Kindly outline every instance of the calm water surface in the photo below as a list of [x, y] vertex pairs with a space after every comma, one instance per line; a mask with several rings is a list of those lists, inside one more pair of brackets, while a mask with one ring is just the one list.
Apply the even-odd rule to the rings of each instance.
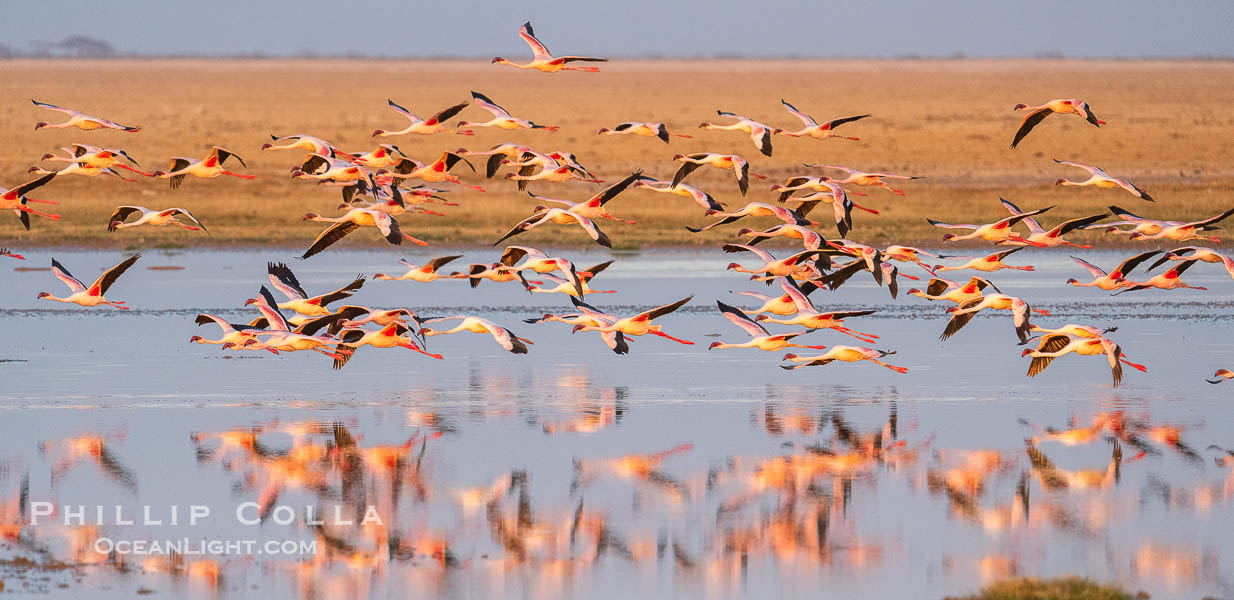
[[[903, 295], [897, 301], [865, 279], [811, 297], [822, 307], [879, 309], [845, 325], [877, 335], [905, 376], [866, 362], [784, 371], [775, 352], [705, 349], [711, 341], [745, 341], [745, 334], [718, 315], [714, 300], [751, 308], [759, 303], [729, 290], [768, 290], [724, 269], [734, 256], [670, 251], [625, 255], [595, 280], [594, 304], [626, 314], [695, 294], [692, 304], [661, 321], [667, 333], [697, 342], [690, 347], [652, 336], [634, 339], [630, 356], [615, 356], [592, 334], [571, 334], [567, 324], [522, 324], [522, 319], [569, 309], [563, 295], [525, 294], [517, 284], [371, 281], [351, 300], [369, 306], [414, 308], [424, 317], [465, 313], [487, 317], [534, 341], [529, 356], [509, 355], [484, 336], [461, 334], [428, 339], [440, 362], [409, 351], [363, 349], [342, 372], [319, 354], [234, 353], [187, 342], [192, 335], [217, 336], [217, 328], [192, 324], [199, 311], [247, 322], [255, 313], [240, 306], [265, 282], [266, 260], [289, 260], [288, 252], [150, 252], [108, 293], [134, 310], [87, 309], [35, 300], [38, 291], [64, 292], [49, 272], [10, 270], [49, 265], [48, 251], [0, 264], [0, 332], [0, 574], [5, 590], [70, 598], [89, 597], [324, 598], [934, 597], [969, 592], [1003, 576], [1083, 574], [1163, 597], [1234, 596], [1234, 458], [1215, 448], [1234, 448], [1234, 383], [1214, 387], [1203, 380], [1219, 367], [1234, 368], [1234, 346], [1229, 345], [1234, 284], [1218, 265], [1196, 265], [1186, 279], [1211, 291], [1139, 292], [1120, 296], [1062, 285], [1066, 278], [1086, 276], [1063, 252], [1021, 253], [1038, 271], [993, 273], [999, 287], [1055, 314], [1034, 320], [1049, 327], [1073, 322], [1120, 328], [1112, 336], [1148, 374], [1128, 369], [1122, 387], [1113, 390], [1103, 357], [1064, 357], [1030, 380], [1007, 313], [979, 317], [947, 343], [939, 342], [946, 305]], [[390, 252], [333, 252], [291, 265], [311, 294], [335, 289], [357, 273], [402, 273]], [[118, 262], [123, 254], [58, 250], [54, 255], [83, 280]], [[140, 555], [96, 550], [121, 541], [182, 543], [181, 553]], [[203, 541], [256, 543], [252, 553], [191, 554]], [[852, 338], [825, 330], [798, 339], [807, 344], [849, 344]], [[269, 541], [316, 544], [311, 553], [271, 553]], [[468, 251], [459, 263], [492, 261], [495, 250]], [[1120, 255], [1092, 251], [1084, 257], [1105, 268]], [[603, 262], [608, 255], [567, 253], [583, 266]], [[87, 506], [85, 524], [63, 522], [75, 506]], [[211, 511], [194, 526], [186, 522], [193, 504]], [[50, 506], [58, 512], [31, 525], [31, 512]], [[146, 505], [162, 526], [141, 522]]]

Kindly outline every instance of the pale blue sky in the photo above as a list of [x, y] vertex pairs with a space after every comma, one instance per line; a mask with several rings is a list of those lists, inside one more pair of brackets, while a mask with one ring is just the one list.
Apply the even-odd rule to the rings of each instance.
[[131, 2], [60, 0], [54, 3], [4, 2], [0, 43], [22, 51], [39, 41], [55, 41], [76, 33], [104, 39], [126, 54], [294, 54], [309, 50], [324, 55], [355, 53], [374, 56], [522, 56], [528, 49], [514, 36], [519, 25], [530, 18], [542, 40], [555, 52], [611, 56], [896, 56], [911, 55], [1026, 56], [1055, 52], [1074, 57], [1234, 56], [1234, 0], [1185, 0], [1169, 3], [1152, 0], [1035, 0], [1023, 2], [942, 0], [830, 0], [826, 1], [644, 0], [541, 2], [489, 2], [469, 0], [402, 3], [392, 0], [230, 0]]

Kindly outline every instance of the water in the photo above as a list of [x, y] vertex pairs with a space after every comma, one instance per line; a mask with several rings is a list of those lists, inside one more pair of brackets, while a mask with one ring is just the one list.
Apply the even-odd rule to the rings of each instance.
[[[1234, 363], [1234, 350], [1223, 337], [1233, 316], [1228, 275], [1217, 265], [1197, 265], [1185, 279], [1210, 291], [1138, 292], [1119, 296], [1061, 285], [1085, 274], [1063, 253], [1028, 253], [1038, 271], [991, 274], [1001, 288], [1055, 314], [1035, 320], [1050, 327], [1076, 321], [1110, 328], [1130, 359], [1149, 366], [1147, 375], [1127, 368], [1122, 388], [1112, 389], [1104, 358], [1067, 356], [1029, 380], [1007, 313], [979, 317], [948, 342], [939, 342], [946, 305], [903, 296], [894, 302], [863, 275], [837, 292], [815, 292], [813, 299], [824, 308], [877, 308], [880, 312], [845, 324], [876, 335], [904, 376], [867, 362], [781, 371], [778, 354], [747, 350], [706, 351], [711, 341], [744, 341], [745, 334], [717, 314], [714, 300], [750, 308], [758, 303], [728, 290], [767, 290], [723, 269], [733, 255], [668, 251], [624, 256], [595, 280], [594, 304], [625, 314], [694, 294], [693, 303], [661, 321], [667, 333], [697, 342], [692, 347], [649, 336], [634, 339], [629, 356], [615, 356], [596, 337], [557, 323], [529, 325], [520, 320], [569, 308], [562, 295], [526, 294], [517, 284], [371, 281], [351, 300], [369, 306], [414, 308], [422, 315], [483, 315], [534, 341], [528, 356], [508, 355], [484, 335], [459, 334], [428, 339], [441, 362], [403, 349], [362, 349], [342, 372], [314, 353], [229, 352], [187, 342], [192, 335], [217, 336], [217, 328], [192, 324], [198, 311], [245, 322], [255, 314], [239, 306], [264, 283], [266, 260], [288, 260], [285, 252], [149, 252], [108, 294], [134, 310], [90, 309], [35, 300], [38, 291], [64, 292], [49, 272], [4, 272], [0, 417], [0, 573], [5, 589], [68, 597], [130, 597], [135, 593], [207, 598], [514, 597], [942, 597], [1008, 576], [1082, 574], [1163, 597], [1234, 596], [1234, 545], [1227, 532], [1234, 509], [1234, 461], [1209, 446], [1234, 447], [1234, 383], [1214, 387], [1203, 379]], [[330, 290], [359, 273], [401, 272], [390, 253], [333, 252], [291, 265], [311, 294]], [[57, 250], [54, 255], [83, 280], [120, 260], [123, 254]], [[96, 549], [131, 542], [180, 541], [180, 555], [100, 553]], [[203, 541], [253, 541], [255, 550], [223, 555], [188, 554]], [[852, 338], [826, 330], [797, 339], [806, 344], [849, 344]], [[5, 268], [46, 266], [48, 253], [27, 252], [28, 261], [0, 263]], [[316, 543], [315, 552], [270, 553], [285, 541]], [[461, 261], [491, 262], [495, 251], [474, 250]], [[85, 524], [63, 522], [75, 506], [86, 506]], [[1100, 267], [1117, 263], [1117, 254], [1086, 253]], [[30, 526], [31, 511], [50, 506], [58, 512]], [[207, 506], [210, 515], [188, 525], [191, 506]], [[608, 256], [568, 254], [585, 266]], [[145, 505], [162, 525], [141, 523]], [[360, 524], [368, 506], [381, 521]], [[241, 521], [268, 510], [260, 525]], [[322, 525], [307, 524], [309, 506]], [[1073, 430], [1060, 440], [1046, 430]]]

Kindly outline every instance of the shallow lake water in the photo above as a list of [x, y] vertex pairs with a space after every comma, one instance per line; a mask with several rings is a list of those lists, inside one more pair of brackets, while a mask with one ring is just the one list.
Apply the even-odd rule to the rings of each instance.
[[[521, 319], [570, 310], [564, 295], [525, 293], [517, 283], [370, 281], [349, 302], [378, 307], [412, 307], [423, 317], [476, 313], [534, 341], [527, 356], [507, 354], [487, 336], [464, 334], [428, 338], [438, 361], [404, 349], [362, 349], [341, 372], [316, 353], [231, 352], [187, 342], [192, 335], [217, 337], [217, 328], [192, 323], [200, 311], [243, 323], [257, 314], [241, 305], [266, 282], [266, 261], [287, 261], [311, 294], [335, 289], [358, 273], [403, 272], [391, 252], [330, 252], [301, 263], [274, 249], [260, 252], [150, 251], [107, 294], [134, 309], [87, 308], [35, 300], [39, 291], [64, 292], [50, 272], [12, 269], [46, 267], [52, 254], [83, 280], [122, 259], [119, 252], [35, 251], [0, 263], [0, 558], [2, 589], [76, 598], [88, 597], [319, 598], [942, 597], [1010, 576], [1087, 575], [1162, 597], [1234, 596], [1234, 458], [1215, 448], [1234, 448], [1234, 384], [1206, 384], [1217, 368], [1234, 368], [1232, 280], [1218, 265], [1198, 264], [1184, 278], [1209, 290], [1146, 291], [1119, 295], [1062, 284], [1088, 275], [1063, 252], [1023, 252], [1014, 264], [1033, 263], [1038, 271], [989, 274], [1001, 289], [1053, 314], [1033, 322], [1119, 327], [1111, 336], [1147, 373], [1126, 369], [1122, 387], [1112, 388], [1104, 357], [1064, 357], [1030, 380], [1007, 313], [980, 316], [947, 342], [939, 342], [947, 306], [903, 294], [895, 301], [863, 274], [839, 290], [812, 295], [819, 307], [879, 309], [845, 325], [875, 334], [905, 375], [866, 362], [782, 371], [779, 352], [706, 349], [712, 341], [745, 342], [745, 334], [718, 314], [714, 300], [749, 308], [759, 303], [729, 290], [768, 291], [723, 267], [742, 256], [671, 250], [619, 255], [593, 286], [619, 292], [588, 297], [599, 307], [624, 315], [694, 294], [691, 304], [660, 321], [667, 333], [696, 342], [692, 347], [649, 336], [633, 339], [629, 356], [613, 355], [596, 336], [559, 323], [525, 324]], [[806, 344], [851, 344], [851, 337], [821, 330], [797, 339]], [[444, 269], [495, 260], [497, 251], [477, 248]], [[140, 554], [119, 549], [139, 544], [179, 544], [178, 552]], [[1104, 268], [1119, 262], [1122, 253], [1089, 251], [1084, 258]], [[566, 253], [584, 266], [608, 260], [608, 253]], [[210, 512], [189, 525], [194, 506]], [[417, 264], [430, 253], [404, 254]]]

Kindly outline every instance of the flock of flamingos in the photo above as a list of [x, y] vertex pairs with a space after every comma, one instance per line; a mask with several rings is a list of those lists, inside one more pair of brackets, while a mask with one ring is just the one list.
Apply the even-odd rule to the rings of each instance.
[[[845, 239], [853, 226], [853, 209], [878, 214], [854, 202], [845, 186], [879, 187], [904, 195], [890, 183], [919, 177], [861, 171], [837, 165], [803, 165], [817, 170], [770, 187], [776, 202], [751, 202], [733, 211], [683, 180], [703, 166], [732, 172], [742, 197], [749, 192], [750, 177], [765, 179], [737, 154], [709, 152], [675, 155], [680, 165], [671, 181], [660, 181], [636, 172], [583, 201], [563, 200], [527, 192], [541, 204], [492, 245], [544, 225], [576, 226], [597, 245], [612, 247], [599, 222], [620, 219], [606, 211], [608, 201], [632, 188], [675, 194], [696, 201], [714, 221], [693, 231], [702, 231], [748, 218], [770, 218], [781, 222], [767, 229], [741, 228], [734, 233], [746, 242], [724, 244], [722, 251], [753, 256], [751, 264], [733, 263], [727, 267], [777, 287], [779, 295], [738, 292], [762, 301], [758, 308], [744, 309], [716, 301], [721, 314], [750, 337], [741, 343], [715, 342], [709, 348], [752, 348], [774, 352], [796, 347], [826, 352], [810, 356], [784, 354], [785, 370], [838, 362], [870, 361], [902, 374], [908, 370], [881, 360], [894, 352], [861, 345], [804, 345], [793, 341], [817, 329], [830, 329], [872, 346], [879, 336], [846, 328], [846, 321], [875, 311], [820, 310], [808, 297], [819, 288], [834, 290], [862, 271], [897, 296], [899, 278], [919, 279], [894, 265], [912, 263], [929, 275], [928, 284], [907, 293], [929, 300], [953, 302], [942, 340], [954, 335], [981, 310], [1009, 311], [1017, 338], [1031, 359], [1028, 376], [1036, 376], [1056, 358], [1069, 354], [1104, 356], [1117, 386], [1125, 364], [1143, 372], [1146, 368], [1130, 361], [1105, 329], [1080, 323], [1050, 329], [1031, 322], [1035, 315], [1050, 316], [1019, 297], [1004, 294], [981, 275], [954, 282], [939, 275], [946, 271], [1032, 270], [1031, 266], [1003, 262], [1026, 247], [1083, 246], [1065, 240], [1067, 233], [1093, 228], [1143, 241], [1219, 241], [1206, 234], [1234, 212], [1234, 208], [1207, 219], [1190, 222], [1147, 219], [1119, 207], [1046, 227], [1036, 219], [1053, 207], [1025, 211], [1002, 199], [1007, 216], [986, 224], [952, 224], [929, 220], [935, 227], [970, 231], [944, 234], [943, 241], [981, 240], [1012, 248], [976, 258], [941, 255], [902, 245], [877, 248]], [[569, 151], [541, 152], [509, 142], [484, 151], [448, 150], [429, 163], [410, 158], [393, 145], [381, 144], [370, 152], [346, 152], [315, 136], [300, 134], [273, 138], [262, 150], [306, 150], [311, 154], [290, 172], [292, 177], [342, 187], [340, 216], [305, 215], [305, 219], [329, 224], [299, 258], [310, 258], [356, 230], [371, 227], [391, 244], [429, 244], [402, 231], [397, 216], [419, 213], [439, 214], [425, 205], [447, 202], [432, 185], [448, 183], [483, 191], [450, 173], [462, 163], [476, 170], [467, 157], [484, 157], [484, 176], [492, 179], [504, 166], [514, 170], [504, 176], [525, 191], [532, 182], [601, 182]], [[424, 349], [426, 337], [463, 332], [487, 334], [510, 353], [527, 354], [529, 341], [487, 318], [465, 315], [423, 319], [410, 309], [373, 309], [362, 305], [327, 306], [348, 298], [364, 285], [364, 277], [325, 294], [309, 294], [286, 264], [269, 263], [269, 284], [287, 299], [280, 303], [266, 285], [248, 301], [260, 314], [250, 323], [237, 324], [207, 313], [197, 316], [198, 325], [217, 324], [223, 333], [217, 340], [196, 336], [191, 341], [235, 350], [316, 351], [334, 359], [334, 368], [342, 368], [360, 347], [403, 347], [440, 359]], [[520, 283], [528, 292], [565, 293], [573, 304], [571, 311], [528, 319], [526, 323], [563, 322], [580, 332], [596, 332], [616, 354], [628, 353], [627, 337], [651, 334], [684, 344], [694, 343], [665, 334], [658, 321], [692, 300], [687, 297], [629, 317], [603, 312], [585, 300], [593, 280], [613, 261], [586, 268], [528, 246], [507, 246], [496, 263], [470, 265], [467, 272], [442, 273], [440, 268], [461, 256], [443, 256], [419, 265], [401, 261], [407, 272], [397, 276], [378, 274], [374, 278], [423, 282], [447, 279]], [[58, 176], [107, 174], [128, 179], [119, 169], [141, 176], [168, 179], [174, 190], [188, 177], [255, 177], [229, 170], [226, 165], [246, 166], [240, 156], [217, 146], [204, 158], [173, 158], [167, 170], [147, 173], [123, 150], [76, 143], [61, 156], [47, 153], [42, 159], [68, 165], [58, 171], [30, 168], [41, 177], [3, 192], [0, 209], [12, 209], [28, 230], [33, 217], [60, 218], [33, 206], [57, 203], [27, 196]], [[1234, 259], [1206, 247], [1192, 245], [1141, 252], [1106, 271], [1080, 258], [1074, 259], [1092, 278], [1066, 282], [1121, 293], [1147, 289], [1202, 288], [1185, 284], [1180, 277], [1197, 262], [1222, 264], [1234, 278]], [[472, 136], [477, 128], [557, 129], [515, 116], [479, 91], [472, 98], [423, 119], [391, 100], [389, 106], [409, 121], [402, 130], [376, 130], [373, 137], [451, 133]], [[836, 134], [836, 128], [871, 116], [857, 115], [821, 123], [782, 99], [784, 108], [803, 123], [798, 131], [775, 128], [739, 114], [717, 111], [729, 124], [702, 123], [699, 128], [739, 131], [749, 135], [759, 153], [771, 157], [775, 136], [858, 139]], [[92, 307], [106, 305], [126, 310], [125, 302], [106, 299], [107, 290], [141, 257], [137, 252], [87, 285], [53, 258], [51, 271], [71, 292], [62, 298], [43, 291], [38, 298]], [[185, 208], [154, 209], [128, 205], [117, 207], [106, 225], [110, 231], [143, 225], [179, 227], [208, 234], [206, 226]], [[546, 72], [599, 70], [594, 66], [575, 66], [607, 59], [579, 56], [552, 56], [526, 23], [518, 34], [532, 49], [533, 59], [523, 65], [498, 56], [493, 63]], [[1013, 149], [1050, 114], [1075, 115], [1100, 128], [1103, 123], [1082, 99], [1056, 99], [1039, 106], [1015, 105], [1027, 112], [1010, 145]], [[1131, 182], [1085, 164], [1055, 161], [1088, 172], [1087, 180], [1058, 179], [1057, 185], [1106, 187], [1152, 203], [1155, 199]], [[35, 129], [111, 129], [135, 133], [140, 129], [35, 100], [35, 106], [69, 115], [63, 123], [38, 122]], [[656, 137], [667, 144], [673, 135], [663, 123], [630, 121], [599, 130], [598, 134]], [[803, 249], [779, 259], [757, 245], [776, 236], [799, 240]], [[829, 204], [839, 238], [824, 238], [810, 215], [819, 204]], [[489, 121], [447, 122], [473, 103], [493, 116]], [[1234, 378], [1234, 372], [1222, 368], [1211, 384]], [[767, 324], [794, 326], [794, 331], [771, 333]], [[1133, 270], [1152, 260], [1141, 276], [1133, 278]], [[427, 327], [453, 321], [453, 328]], [[952, 265], [926, 263], [960, 259]], [[6, 249], [0, 254], [22, 258]]]

